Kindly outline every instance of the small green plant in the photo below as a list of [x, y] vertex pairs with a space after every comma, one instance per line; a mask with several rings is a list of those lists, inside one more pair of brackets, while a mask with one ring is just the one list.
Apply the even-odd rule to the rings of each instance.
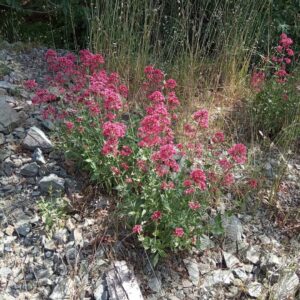
[[38, 208], [47, 231], [51, 232], [53, 228], [60, 226], [66, 218], [67, 216], [67, 210], [68, 204], [65, 198], [55, 198], [51, 196], [49, 197], [51, 198], [41, 198], [41, 199], [38, 203]]

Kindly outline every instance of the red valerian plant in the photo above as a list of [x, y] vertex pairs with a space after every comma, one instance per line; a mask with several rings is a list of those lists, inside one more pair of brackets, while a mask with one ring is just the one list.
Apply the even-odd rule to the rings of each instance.
[[46, 57], [50, 74], [48, 80], [49, 88], [39, 89], [33, 81], [28, 81], [25, 86], [35, 91], [33, 102], [44, 107], [43, 115], [59, 125], [59, 138], [66, 154], [80, 163], [90, 172], [91, 176], [109, 192], [116, 190], [120, 198], [118, 209], [119, 216], [123, 218], [144, 246], [157, 256], [164, 256], [167, 250], [185, 249], [194, 245], [199, 246], [201, 234], [220, 226], [211, 221], [216, 217], [209, 209], [219, 197], [239, 180], [235, 177], [235, 170], [242, 172], [240, 165], [245, 163], [247, 158], [247, 148], [242, 144], [228, 145], [222, 132], [215, 132], [209, 128], [209, 112], [205, 109], [200, 109], [192, 115], [189, 121], [184, 124], [183, 132], [185, 136], [184, 143], [180, 143], [175, 131], [176, 121], [176, 111], [180, 103], [175, 91], [177, 84], [174, 79], [166, 79], [162, 70], [149, 65], [145, 69], [145, 81], [142, 85], [145, 99], [141, 99], [141, 112], [129, 114], [127, 102], [128, 90], [117, 73], [109, 73], [103, 68], [104, 60], [103, 56], [82, 49], [78, 57], [71, 53], [61, 56], [54, 50], [47, 50]]
[[259, 71], [252, 72], [251, 85], [255, 92], [255, 96], [252, 107], [254, 113], [255, 123], [259, 130], [273, 138], [285, 127], [289, 127], [294, 122], [293, 129], [299, 122], [295, 121], [295, 113], [299, 108], [298, 94], [296, 88], [298, 79], [297, 68], [294, 68], [295, 56], [294, 50], [292, 48], [293, 44], [293, 40], [284, 33], [282, 33], [277, 45], [274, 48], [274, 54], [269, 58], [265, 58], [262, 66]]

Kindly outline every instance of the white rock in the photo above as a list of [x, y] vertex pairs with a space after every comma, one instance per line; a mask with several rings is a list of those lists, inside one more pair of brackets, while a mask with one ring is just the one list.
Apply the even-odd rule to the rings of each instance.
[[190, 259], [185, 259], [183, 260], [188, 271], [190, 279], [194, 285], [198, 285], [199, 279], [199, 270], [197, 261], [193, 258], [188, 258]]
[[251, 282], [247, 287], [247, 291], [249, 295], [250, 296], [254, 298], [258, 298], [262, 294], [263, 288], [262, 284], [261, 284], [258, 282]]

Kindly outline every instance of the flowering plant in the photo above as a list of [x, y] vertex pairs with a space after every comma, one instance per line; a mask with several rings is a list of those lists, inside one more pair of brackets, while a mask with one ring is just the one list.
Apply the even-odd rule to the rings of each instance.
[[87, 50], [80, 51], [78, 59], [73, 53], [60, 56], [53, 50], [48, 50], [46, 57], [52, 76], [48, 78], [49, 88], [40, 90], [33, 81], [26, 82], [27, 87], [35, 90], [34, 103], [44, 106], [43, 117], [54, 119], [60, 126], [59, 137], [67, 154], [81, 162], [95, 180], [109, 191], [116, 190], [120, 199], [118, 205], [118, 213], [131, 227], [132, 234], [137, 235], [143, 246], [158, 257], [165, 255], [167, 250], [185, 249], [200, 243], [200, 237], [203, 232], [217, 231], [220, 227], [218, 222], [214, 222], [216, 202], [222, 194], [235, 186], [238, 180], [246, 186], [256, 187], [255, 180], [241, 176], [242, 166], [247, 160], [247, 149], [243, 144], [227, 145], [223, 132], [215, 132], [209, 128], [209, 112], [205, 109], [201, 109], [194, 113], [189, 121], [185, 123], [182, 130], [183, 136], [182, 143], [175, 128], [178, 117], [176, 112], [180, 103], [175, 91], [177, 83], [174, 79], [167, 79], [161, 70], [151, 66], [145, 68], [145, 81], [142, 86], [145, 99], [141, 101], [141, 113], [129, 113], [129, 106], [126, 100], [128, 96], [128, 89], [121, 81], [117, 73], [107, 73], [103, 67], [104, 60], [101, 55], [91, 53]]
[[299, 111], [299, 94], [295, 85], [299, 84], [299, 73], [296, 68], [292, 69], [295, 54], [292, 48], [293, 40], [284, 33], [282, 33], [278, 44], [274, 49], [274, 54], [270, 59], [268, 58], [264, 60], [265, 64], [262, 70], [253, 72], [251, 80], [251, 86], [256, 92], [253, 105], [255, 120], [259, 130], [263, 131], [264, 134], [274, 137], [284, 128], [292, 124], [295, 119], [296, 112]]

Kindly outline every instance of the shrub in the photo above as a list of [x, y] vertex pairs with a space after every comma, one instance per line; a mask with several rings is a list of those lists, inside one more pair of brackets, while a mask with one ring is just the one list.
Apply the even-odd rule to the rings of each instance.
[[258, 72], [254, 72], [252, 76], [251, 83], [252, 87], [256, 90], [257, 94], [255, 96], [253, 103], [253, 108], [255, 123], [258, 129], [262, 131], [266, 135], [268, 135], [273, 138], [277, 136], [283, 129], [295, 123], [300, 106], [299, 103], [299, 90], [297, 90], [297, 85], [299, 85], [299, 70], [295, 69], [291, 72], [294, 58], [294, 52], [292, 48], [293, 40], [283, 33], [280, 38], [279, 44], [277, 45], [275, 54], [270, 59], [266, 59], [266, 63], [263, 70]]
[[32, 103], [46, 105], [43, 113], [44, 117], [55, 119], [59, 126], [59, 138], [66, 153], [81, 163], [90, 173], [93, 179], [104, 186], [108, 192], [117, 191], [119, 197], [118, 214], [132, 229], [132, 233], [137, 235], [143, 246], [158, 257], [165, 255], [167, 250], [187, 249], [193, 245], [199, 245], [202, 232], [220, 232], [220, 219], [214, 209], [215, 203], [223, 193], [236, 186], [238, 181], [245, 187], [256, 187], [256, 180], [244, 177], [242, 165], [247, 161], [247, 149], [243, 144], [227, 145], [223, 132], [215, 132], [209, 128], [209, 114], [207, 110], [201, 109], [194, 113], [184, 125], [182, 137], [176, 130], [178, 116], [176, 112], [180, 103], [175, 93], [176, 83], [175, 79], [167, 79], [161, 70], [151, 66], [145, 68], [146, 81], [142, 84], [143, 95], [140, 102], [141, 111], [130, 112], [127, 100], [128, 90], [117, 73], [107, 73], [103, 67], [104, 60], [101, 55], [91, 53], [87, 50], [80, 51], [79, 58], [72, 54], [60, 56], [53, 50], [48, 50], [46, 57], [52, 77], [48, 79], [49, 89], [38, 89], [34, 81], [26, 81], [26, 87], [36, 90]]

